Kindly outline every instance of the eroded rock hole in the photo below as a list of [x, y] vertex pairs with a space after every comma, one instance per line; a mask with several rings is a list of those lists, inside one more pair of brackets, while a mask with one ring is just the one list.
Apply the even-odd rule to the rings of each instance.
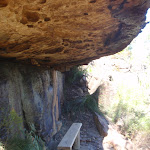
[[6, 0], [0, 0], [0, 7], [6, 7], [8, 5], [8, 1]]
[[44, 20], [45, 21], [50, 21], [50, 18], [49, 17], [45, 17]]
[[39, 24], [43, 22], [41, 21], [38, 22]]
[[35, 26], [31, 25], [26, 25], [30, 28], [33, 28]]
[[25, 18], [26, 16], [27, 20], [33, 22], [37, 22], [39, 19], [39, 14], [36, 12], [32, 12], [26, 11], [25, 14]]
[[42, 4], [46, 3], [46, 0], [40, 0], [39, 3]]
[[95, 3], [97, 1], [95, 0], [91, 0], [90, 3]]
[[88, 13], [84, 13], [84, 15], [88, 15]]

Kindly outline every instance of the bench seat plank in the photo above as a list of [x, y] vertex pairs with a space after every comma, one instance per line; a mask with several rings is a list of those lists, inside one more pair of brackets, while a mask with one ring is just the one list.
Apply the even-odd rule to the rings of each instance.
[[73, 123], [72, 125], [67, 132], [60, 143], [59, 142], [58, 149], [61, 149], [64, 150], [62, 149], [69, 150], [71, 149], [78, 134], [82, 125], [82, 123]]

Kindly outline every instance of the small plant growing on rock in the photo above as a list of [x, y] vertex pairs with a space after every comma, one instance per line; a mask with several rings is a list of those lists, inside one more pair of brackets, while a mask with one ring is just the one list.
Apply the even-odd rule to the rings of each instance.
[[35, 128], [33, 124], [30, 124], [30, 131], [27, 131], [27, 130], [23, 128], [23, 122], [22, 118], [18, 115], [14, 109], [13, 108], [10, 112], [10, 113], [6, 119], [5, 117], [2, 124], [1, 122], [0, 128], [2, 128], [6, 131], [7, 135], [7, 139], [2, 143], [0, 141], [0, 150], [19, 150], [44, 150], [44, 143], [40, 137], [35, 134], [36, 132]]
[[126, 133], [126, 136], [130, 137], [130, 138], [136, 134], [137, 132], [142, 131], [150, 132], [150, 124], [149, 105], [146, 103], [145, 103], [147, 99], [145, 91], [141, 88], [143, 87], [138, 87], [130, 88], [123, 85], [119, 88], [116, 98], [116, 99], [108, 112], [108, 115], [112, 117], [115, 124], [120, 118], [124, 123], [124, 125], [122, 127], [122, 132]]

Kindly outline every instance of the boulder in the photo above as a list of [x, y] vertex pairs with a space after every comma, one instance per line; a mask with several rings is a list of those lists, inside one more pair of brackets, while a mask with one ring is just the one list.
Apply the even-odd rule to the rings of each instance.
[[109, 123], [108, 122], [103, 116], [98, 114], [98, 113], [95, 112], [94, 115], [94, 120], [97, 128], [100, 134], [100, 135], [104, 137], [108, 135], [108, 130], [109, 128], [108, 127]]

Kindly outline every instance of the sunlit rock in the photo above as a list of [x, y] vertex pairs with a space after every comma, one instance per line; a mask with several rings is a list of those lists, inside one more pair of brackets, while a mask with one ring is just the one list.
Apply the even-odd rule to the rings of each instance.
[[78, 1], [74, 0], [70, 1], [66, 0], [34, 0], [30, 1], [24, 0], [2, 0], [0, 3], [0, 21], [0, 58], [9, 59], [12, 61], [19, 61], [39, 66], [53, 67], [60, 70], [65, 70], [74, 65], [89, 63], [91, 60], [118, 52], [125, 48], [140, 31], [145, 25], [145, 15], [147, 10], [150, 5], [150, 0], [114, 0], [116, 1], [108, 0], [90, 0]]

